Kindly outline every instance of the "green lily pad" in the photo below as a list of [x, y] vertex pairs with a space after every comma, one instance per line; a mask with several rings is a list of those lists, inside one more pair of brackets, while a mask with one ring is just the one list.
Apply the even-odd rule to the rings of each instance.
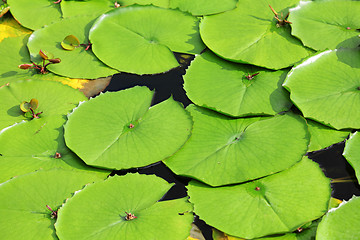
[[345, 201], [337, 208], [330, 211], [324, 216], [322, 221], [319, 223], [318, 230], [316, 236], [316, 240], [326, 240], [349, 239], [359, 239], [360, 237], [359, 227], [360, 223], [360, 217], [359, 213], [360, 205], [360, 197], [354, 197], [347, 202]]
[[24, 101], [28, 101], [33, 98], [38, 99], [38, 104], [37, 113], [42, 112], [42, 114], [38, 117], [46, 119], [52, 116], [64, 116], [70, 112], [79, 102], [87, 100], [87, 98], [80, 92], [68, 86], [56, 82], [36, 80], [28, 80], [26, 81], [21, 81], [13, 82], [6, 86], [0, 88], [0, 130], [7, 127], [24, 120], [28, 121], [32, 120], [23, 115], [25, 114], [20, 110], [20, 104]]
[[55, 21], [60, 20], [62, 16], [60, 6], [59, 4], [55, 4], [54, 1], [44, 0], [29, 1], [27, 0], [7, 0], [7, 1], [11, 8], [10, 9], [11, 13], [18, 22], [25, 27], [33, 30], [38, 29], [42, 27]]
[[89, 165], [113, 169], [126, 169], [145, 166], [162, 160], [171, 155], [181, 147], [189, 137], [192, 126], [192, 122], [190, 117], [181, 104], [175, 101], [171, 98], [150, 108], [151, 103], [154, 93], [145, 87], [136, 87], [122, 91], [103, 94], [80, 105], [69, 117], [69, 119], [65, 126], [65, 138], [67, 146]]
[[87, 15], [90, 13], [95, 16], [99, 16], [104, 13], [109, 11], [117, 7], [124, 7], [135, 4], [146, 5], [150, 4], [161, 7], [165, 8], [169, 8], [169, 0], [121, 0], [117, 1], [111, 0], [95, 0], [90, 1], [61, 1], [61, 8], [64, 18], [70, 17], [72, 16]]
[[72, 51], [66, 51], [61, 46], [62, 41], [69, 35], [74, 35], [81, 43], [86, 45], [89, 43], [88, 32], [94, 20], [92, 15], [88, 15], [86, 16], [81, 16], [64, 19], [64, 20], [57, 22], [35, 31], [30, 37], [27, 45], [29, 49], [32, 61], [35, 62], [41, 62], [41, 59], [38, 53], [40, 49], [50, 52], [57, 58], [61, 58], [61, 63], [57, 64], [52, 64], [47, 67], [48, 70], [59, 75], [74, 78], [96, 79], [96, 78], [109, 76], [117, 73], [117, 71], [108, 67], [98, 60], [92, 52], [91, 48], [87, 49], [86, 46], [78, 47]]
[[93, 44], [93, 50], [96, 56], [106, 64], [120, 71], [141, 74], [152, 74], [164, 72], [179, 66], [173, 52], [193, 54], [200, 53], [204, 48], [198, 32], [198, 19], [188, 14], [177, 10], [165, 9], [153, 6], [130, 6], [123, 8], [118, 8], [103, 15], [96, 21], [90, 31], [90, 40]]
[[294, 103], [302, 112], [305, 117], [312, 119], [337, 129], [360, 128], [360, 113], [359, 109], [360, 105], [360, 51], [351, 49], [342, 49], [340, 50], [330, 50], [323, 52], [311, 57], [292, 69], [289, 73], [283, 85], [286, 88], [290, 91], [290, 98]]
[[292, 34], [300, 39], [304, 45], [312, 48], [316, 50], [320, 50], [340, 48], [353, 48], [360, 45], [360, 39], [358, 36], [360, 33], [360, 20], [359, 16], [360, 8], [360, 2], [356, 1], [328, 1], [320, 2], [308, 1], [306, 2], [301, 2], [296, 8], [292, 9], [288, 20], [292, 22]]
[[46, 207], [48, 206], [55, 212], [64, 202], [68, 198], [76, 191], [82, 189], [84, 185], [103, 179], [97, 175], [90, 172], [58, 169], [52, 169], [50, 170], [41, 170], [34, 173], [23, 175], [1, 184], [0, 187], [0, 230], [3, 239], [21, 240], [22, 239], [36, 239], [40, 240], [51, 239], [58, 239], [55, 233], [54, 224], [56, 219], [52, 217], [52, 212]]
[[225, 0], [221, 1], [213, 0], [170, 0], [170, 8], [178, 8], [182, 11], [191, 13], [193, 15], [198, 15], [196, 16], [214, 14], [230, 10], [235, 8], [237, 3], [237, 0]]
[[279, 115], [262, 120], [259, 118], [252, 118], [232, 119], [192, 105], [186, 109], [192, 114], [194, 124], [191, 136], [184, 146], [170, 158], [163, 161], [171, 170], [177, 174], [195, 178], [208, 184], [214, 186], [237, 183], [247, 181], [277, 172], [289, 167], [299, 161], [306, 152], [309, 140], [309, 136], [305, 121], [300, 117], [293, 114]]
[[346, 142], [344, 152], [343, 154], [346, 159], [354, 169], [359, 183], [360, 185], [360, 133], [358, 132], [353, 133], [350, 138]]
[[196, 181], [191, 181], [187, 187], [190, 200], [194, 205], [194, 212], [208, 224], [230, 235], [243, 238], [250, 239], [268, 235], [289, 232], [293, 231], [307, 223], [320, 217], [325, 214], [328, 208], [328, 204], [331, 194], [330, 179], [326, 178], [318, 165], [305, 157], [302, 161], [290, 168], [284, 171], [261, 179], [238, 185], [213, 188]]
[[285, 17], [289, 7], [293, 6], [299, 2], [299, 0], [288, 0], [284, 1], [266, 0], [244, 0], [239, 2], [236, 9], [223, 13], [209, 16], [205, 16], [201, 22], [200, 29], [201, 36], [206, 46], [218, 55], [228, 60], [238, 62], [251, 64], [271, 69], [279, 69], [291, 66], [298, 62], [309, 55], [310, 51], [303, 46], [301, 42], [290, 34], [290, 28], [289, 23], [277, 28], [277, 20], [274, 18], [274, 14], [269, 7], [269, 3], [279, 14], [280, 18], [282, 13]]
[[345, 130], [339, 131], [323, 125], [317, 122], [311, 120], [307, 120], [308, 128], [309, 126], [309, 131], [311, 136], [309, 145], [308, 152], [317, 151], [328, 147], [336, 143], [343, 141], [347, 138], [351, 131], [349, 130]]
[[164, 180], [155, 176], [150, 176], [135, 174], [129, 174], [125, 176], [115, 176], [110, 178], [105, 181], [93, 184], [88, 186], [73, 197], [59, 210], [59, 217], [55, 225], [57, 234], [60, 239], [117, 239], [120, 237], [127, 240], [150, 239], [165, 240], [184, 240], [189, 234], [193, 217], [191, 204], [185, 198], [168, 201], [157, 202], [170, 188], [173, 184], [169, 184]]
[[[193, 60], [184, 77], [184, 87], [190, 100], [197, 105], [212, 109], [232, 116], [267, 115], [273, 115], [280, 112], [288, 110], [292, 105], [288, 92], [281, 86], [286, 76], [287, 71], [272, 71], [259, 68], [249, 65], [238, 64], [226, 61], [208, 51], [200, 55]], [[251, 74], [259, 74], [254, 76]]]
[[62, 125], [66, 122], [63, 116], [53, 116], [45, 118], [35, 119], [29, 122], [22, 122], [0, 132], [0, 182], [3, 182], [11, 178], [40, 169], [50, 169], [56, 167], [60, 167], [64, 169], [74, 169], [92, 171], [96, 172], [105, 178], [110, 173], [109, 171], [96, 169], [88, 166], [65, 146]]

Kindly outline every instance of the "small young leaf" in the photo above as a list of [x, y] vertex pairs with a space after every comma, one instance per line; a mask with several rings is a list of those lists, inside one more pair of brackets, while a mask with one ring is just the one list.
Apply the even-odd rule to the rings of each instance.
[[72, 35], [68, 35], [68, 37], [67, 35], [61, 43], [61, 47], [62, 45], [63, 49], [71, 51], [73, 50], [80, 45], [79, 39], [76, 36]]
[[18, 66], [20, 69], [28, 69], [32, 67], [34, 65], [32, 64], [22, 64]]
[[30, 111], [31, 105], [29, 102], [23, 101], [20, 105], [20, 107], [21, 111], [25, 112], [25, 113], [29, 111]]
[[61, 61], [61, 59], [60, 58], [57, 58], [53, 59], [48, 59], [48, 61], [54, 64], [62, 62]]
[[47, 60], [48, 58], [48, 56], [41, 50], [40, 49], [39, 54], [44, 60]]
[[31, 98], [29, 105], [30, 103], [30, 107], [34, 110], [37, 109], [38, 105], [38, 100], [33, 98], [32, 100]]

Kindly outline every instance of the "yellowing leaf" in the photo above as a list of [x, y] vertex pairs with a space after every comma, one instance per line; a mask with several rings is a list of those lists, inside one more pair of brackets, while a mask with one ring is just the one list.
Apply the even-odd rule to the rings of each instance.
[[0, 20], [0, 33], [1, 31], [0, 38], [0, 42], [4, 39], [8, 37], [14, 37], [21, 36], [26, 34], [30, 34], [33, 32], [32, 31], [23, 27], [13, 18], [12, 18], [5, 17]]

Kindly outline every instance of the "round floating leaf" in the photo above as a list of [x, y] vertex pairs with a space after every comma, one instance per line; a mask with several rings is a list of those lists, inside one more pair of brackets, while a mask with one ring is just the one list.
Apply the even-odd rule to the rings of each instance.
[[310, 52], [303, 46], [301, 42], [290, 34], [290, 27], [287, 23], [285, 26], [277, 27], [277, 21], [274, 17], [274, 14], [269, 7], [269, 3], [280, 15], [286, 16], [288, 8], [299, 2], [299, 0], [288, 0], [284, 1], [266, 0], [244, 0], [239, 2], [236, 9], [223, 13], [204, 17], [201, 22], [200, 29], [201, 36], [204, 42], [211, 50], [225, 59], [237, 62], [248, 63], [272, 69], [280, 69], [290, 66], [308, 56]]
[[66, 50], [73, 50], [77, 47], [81, 45], [80, 44], [79, 40], [76, 36], [72, 35], [68, 35], [68, 37], [67, 35], [61, 43], [61, 46]]
[[150, 108], [153, 94], [150, 90], [145, 87], [134, 87], [134, 88], [118, 92], [103, 94], [80, 105], [69, 117], [69, 119], [65, 126], [65, 138], [67, 146], [89, 165], [98, 166], [114, 169], [126, 169], [145, 166], [162, 160], [171, 155], [181, 147], [190, 135], [192, 124], [191, 118], [179, 103], [170, 98], [165, 101]]
[[208, 224], [230, 235], [250, 239], [268, 235], [293, 231], [307, 223], [322, 216], [327, 210], [331, 193], [330, 180], [326, 178], [317, 164], [306, 158], [304, 158], [301, 162], [282, 172], [257, 180], [239, 185], [220, 187], [214, 188], [192, 180], [187, 187], [190, 198], [190, 202], [194, 203], [194, 212]]
[[191, 205], [186, 198], [178, 199], [169, 201], [157, 202], [172, 186], [162, 179], [155, 176], [151, 176], [135, 174], [129, 174], [125, 176], [115, 176], [110, 178], [105, 181], [88, 186], [73, 197], [59, 210], [59, 217], [55, 225], [57, 234], [60, 239], [117, 239], [120, 237], [127, 240], [150, 239], [165, 240], [171, 239], [176, 240], [184, 240], [189, 234], [193, 218]]
[[197, 56], [188, 69], [184, 78], [184, 87], [191, 101], [200, 106], [206, 107], [233, 116], [264, 115], [273, 115], [280, 112], [288, 110], [292, 104], [289, 98], [289, 93], [281, 86], [286, 76], [287, 71], [271, 71], [247, 65], [233, 63], [225, 61], [208, 51]]
[[291, 166], [300, 160], [307, 149], [309, 138], [306, 123], [302, 118], [293, 114], [281, 115], [270, 117], [260, 121], [260, 118], [252, 118], [232, 119], [210, 111], [201, 109], [192, 105], [187, 108], [193, 117], [194, 124], [191, 136], [183, 148], [182, 148], [170, 158], [165, 160], [165, 164], [173, 171], [177, 174], [192, 177], [214, 186], [237, 183], [246, 181], [261, 177], [280, 171]]
[[309, 126], [309, 131], [311, 136], [308, 151], [309, 152], [320, 150], [328, 147], [336, 143], [338, 143], [346, 139], [350, 133], [352, 131], [348, 130], [345, 130], [339, 131], [328, 127], [316, 122], [311, 120], [307, 120], [308, 128]]
[[211, 0], [170, 0], [170, 7], [173, 8], [179, 8], [181, 11], [188, 12], [194, 15], [207, 15], [214, 14], [230, 10], [235, 8], [236, 6], [237, 0], [225, 0], [221, 1]]
[[360, 113], [359, 109], [360, 105], [360, 50], [340, 49], [342, 50], [331, 50], [320, 53], [308, 59], [291, 70], [288, 75], [283, 85], [291, 92], [290, 96], [295, 105], [300, 109], [306, 118], [312, 119], [337, 129], [354, 128], [360, 128]]
[[[31, 32], [30, 30], [22, 27], [14, 18], [10, 17], [5, 17], [0, 18], [0, 31], [1, 33], [0, 38], [0, 42], [4, 39], [8, 37], [14, 37], [21, 36], [26, 34], [30, 34]], [[10, 51], [10, 49], [5, 49], [8, 51]]]
[[356, 173], [356, 177], [357, 177], [359, 184], [360, 182], [360, 134], [359, 132], [355, 132], [355, 133], [351, 135], [350, 139], [346, 141], [344, 152], [343, 154], [346, 159], [354, 169]]
[[90, 40], [93, 44], [93, 50], [97, 57], [106, 64], [120, 71], [141, 74], [152, 74], [164, 72], [180, 65], [174, 56], [173, 52], [190, 53], [188, 54], [200, 53], [204, 47], [201, 41], [198, 31], [198, 19], [183, 12], [177, 10], [165, 9], [152, 6], [130, 6], [123, 8], [119, 8], [102, 15], [94, 24], [90, 31]]
[[60, 46], [62, 41], [69, 35], [73, 35], [78, 39], [80, 43], [86, 45], [89, 43], [88, 36], [88, 32], [94, 20], [92, 15], [88, 15], [86, 16], [82, 16], [65, 19], [35, 31], [30, 37], [28, 43], [28, 47], [31, 55], [32, 61], [36, 63], [42, 61], [38, 54], [39, 50], [45, 50], [50, 52], [57, 58], [61, 58], [61, 63], [57, 64], [52, 64], [47, 67], [47, 69], [54, 73], [64, 76], [74, 78], [81, 78], [92, 79], [109, 76], [117, 73], [117, 71], [106, 66], [96, 58], [90, 49], [86, 50], [86, 46], [82, 47], [78, 47], [72, 51], [66, 51]]
[[49, 206], [54, 212], [60, 207], [67, 198], [71, 197], [72, 193], [83, 188], [84, 185], [103, 179], [95, 174], [89, 172], [58, 169], [42, 170], [33, 173], [23, 175], [1, 184], [0, 187], [0, 230], [3, 239], [21, 240], [22, 239], [58, 239], [55, 233], [54, 224], [56, 219], [51, 219], [51, 211], [46, 207]]
[[291, 13], [289, 19], [292, 23], [292, 34], [300, 39], [304, 45], [312, 48], [318, 50], [332, 49], [345, 47], [349, 48], [353, 48], [360, 45], [360, 39], [358, 36], [360, 33], [360, 20], [359, 16], [360, 8], [360, 2], [356, 1], [328, 1], [320, 2], [307, 1], [305, 2], [300, 2], [299, 6], [291, 10]]
[[62, 16], [61, 15], [60, 5], [48, 0], [38, 0], [34, 1], [22, 0], [6, 0], [10, 6], [10, 10], [15, 19], [22, 25], [27, 28], [35, 30], [40, 28], [45, 25], [52, 23], [54, 21], [60, 20]]
[[360, 217], [359, 213], [360, 205], [360, 197], [354, 197], [347, 202], [344, 202], [337, 208], [330, 211], [324, 216], [322, 221], [320, 222], [316, 236], [316, 239], [321, 240], [327, 240], [350, 239], [359, 239], [360, 237], [359, 227], [360, 223]]
[[54, 116], [45, 118], [35, 119], [29, 122], [22, 122], [11, 127], [0, 133], [0, 183], [14, 177], [40, 169], [50, 169], [56, 167], [60, 167], [64, 169], [71, 169], [75, 168], [80, 170], [95, 171], [100, 175], [104, 177], [109, 174], [109, 171], [95, 169], [88, 166], [66, 147], [63, 136], [63, 126], [65, 119], [61, 116]]
[[37, 113], [42, 112], [40, 117], [46, 119], [51, 116], [63, 116], [70, 112], [80, 101], [88, 100], [81, 92], [63, 84], [55, 82], [35, 80], [29, 80], [27, 81], [21, 81], [13, 82], [6, 86], [0, 88], [0, 130], [13, 124], [25, 120], [30, 120], [29, 118], [25, 117], [20, 108], [20, 104], [24, 101], [28, 101], [33, 98], [38, 100], [38, 107], [36, 110]]

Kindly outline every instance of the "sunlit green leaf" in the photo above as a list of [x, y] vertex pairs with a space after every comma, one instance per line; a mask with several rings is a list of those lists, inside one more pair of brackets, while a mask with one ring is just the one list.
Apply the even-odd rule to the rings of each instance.
[[[103, 182], [96, 183], [88, 186], [73, 197], [59, 210], [59, 217], [55, 225], [57, 234], [60, 239], [88, 240], [103, 239], [116, 239], [120, 238], [128, 240], [150, 239], [165, 240], [184, 240], [189, 234], [191, 227], [191, 222], [193, 221], [192, 206], [185, 198], [158, 202], [169, 189], [172, 185], [162, 179], [155, 176], [150, 176], [135, 174], [129, 174], [125, 176], [115, 176], [110, 178]], [[126, 218], [128, 213], [132, 215], [134, 219]]]

